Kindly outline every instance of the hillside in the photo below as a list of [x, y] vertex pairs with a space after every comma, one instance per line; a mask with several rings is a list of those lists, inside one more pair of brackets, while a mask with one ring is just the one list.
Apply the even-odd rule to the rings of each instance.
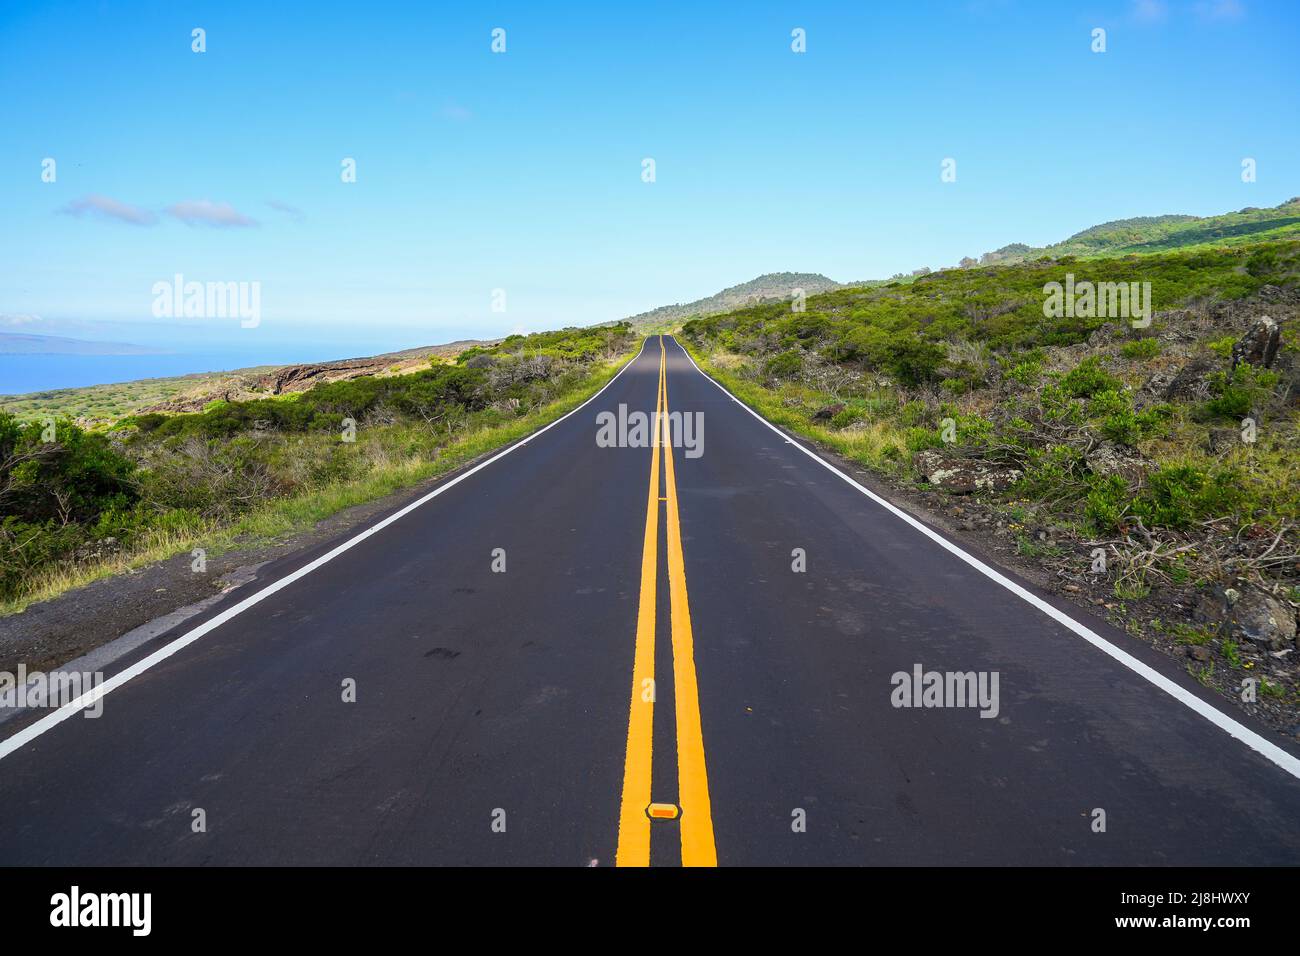
[[[1011, 265], [1041, 259], [1114, 257], [1172, 251], [1177, 249], [1220, 248], [1279, 239], [1300, 238], [1300, 196], [1272, 208], [1248, 207], [1235, 212], [1208, 217], [1174, 214], [1130, 218], [1095, 225], [1048, 247], [1037, 247], [1014, 242], [981, 256], [978, 265]], [[808, 296], [838, 289], [875, 289], [892, 283], [907, 284], [930, 271], [922, 268], [909, 275], [841, 283], [817, 273], [769, 273], [702, 299], [664, 306], [624, 319], [637, 331], [645, 333], [671, 330], [687, 319], [726, 312], [752, 305], [789, 300], [793, 289], [802, 288]], [[965, 260], [963, 265], [974, 265], [976, 260]]]
[[[1071, 599], [1104, 609], [1113, 622], [1182, 659], [1195, 679], [1235, 697], [1246, 675], [1262, 679], [1259, 708], [1292, 726], [1300, 704], [1295, 605], [1300, 602], [1300, 360], [1293, 343], [1300, 321], [1300, 239], [1135, 255], [1050, 259], [948, 270], [873, 288], [841, 288], [809, 299], [803, 314], [777, 302], [687, 321], [680, 332], [707, 370], [765, 416], [858, 462], [920, 503]], [[1087, 314], [1046, 315], [1046, 284], [1066, 281], [1067, 272], [1079, 283], [1150, 282], [1149, 326], [1136, 328], [1122, 317]], [[1102, 226], [1091, 238], [1112, 251], [1135, 230], [1149, 243], [1188, 238], [1196, 223], [1167, 217], [1135, 226]]]
[[807, 296], [837, 288], [842, 285], [820, 274], [784, 272], [764, 274], [752, 280], [725, 289], [709, 297], [689, 302], [663, 306], [625, 319], [635, 330], [644, 332], [671, 327], [675, 323], [686, 318], [726, 311], [748, 305], [772, 301], [789, 300], [794, 289], [802, 288]]
[[1053, 245], [1035, 248], [1017, 242], [981, 256], [980, 264], [1010, 264], [1044, 257], [1057, 258], [1068, 255], [1079, 257], [1114, 256], [1160, 252], [1199, 247], [1224, 247], [1268, 240], [1300, 237], [1300, 196], [1274, 207], [1268, 208], [1247, 207], [1238, 211], [1210, 217], [1183, 215], [1167, 215], [1124, 219], [1093, 226]]

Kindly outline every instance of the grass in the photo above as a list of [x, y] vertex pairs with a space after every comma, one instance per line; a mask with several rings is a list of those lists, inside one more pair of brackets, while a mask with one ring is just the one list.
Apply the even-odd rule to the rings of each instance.
[[813, 423], [804, 410], [806, 400], [817, 404], [817, 393], [789, 385], [774, 391], [739, 377], [729, 369], [735, 368], [735, 357], [725, 356], [714, 362], [689, 342], [679, 337], [678, 342], [683, 345], [701, 368], [745, 403], [769, 421], [804, 437], [820, 442], [845, 457], [886, 473], [901, 473], [903, 464], [911, 458], [906, 435], [888, 421], [861, 422], [841, 431]]
[[555, 400], [517, 419], [463, 433], [441, 448], [435, 460], [381, 456], [360, 478], [339, 481], [293, 496], [271, 500], [227, 524], [201, 522], [182, 529], [156, 529], [143, 533], [129, 551], [87, 562], [60, 562], [29, 577], [21, 593], [0, 603], [0, 616], [19, 613], [27, 607], [102, 578], [158, 562], [200, 547], [211, 557], [236, 547], [257, 547], [311, 528], [318, 522], [351, 507], [371, 502], [403, 489], [446, 474], [486, 454], [519, 440], [575, 409], [607, 384], [636, 354], [636, 349], [620, 360], [594, 366], [587, 375]]
[[1030, 558], [1039, 557], [1060, 557], [1064, 552], [1060, 547], [1041, 543], [1024, 534], [1017, 534], [1015, 539], [1017, 554], [1021, 556]]
[[1232, 638], [1225, 637], [1221, 642], [1220, 647], [1220, 651], [1231, 667], [1235, 669], [1241, 669], [1243, 665], [1239, 652], [1239, 645]]
[[1113, 592], [1116, 598], [1122, 601], [1140, 600], [1150, 595], [1152, 587], [1144, 581], [1140, 579], [1127, 582], [1117, 581], [1113, 587]]
[[1157, 629], [1173, 637], [1176, 643], [1182, 645], [1192, 645], [1203, 646], [1209, 644], [1213, 639], [1213, 634], [1203, 629], [1195, 627], [1184, 622], [1176, 622], [1167, 626], [1160, 625]]

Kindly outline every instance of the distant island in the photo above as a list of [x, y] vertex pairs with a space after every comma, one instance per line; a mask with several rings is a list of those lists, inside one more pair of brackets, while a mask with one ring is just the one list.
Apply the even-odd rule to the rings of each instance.
[[92, 341], [62, 337], [20, 333], [0, 333], [0, 355], [137, 355], [166, 354], [164, 350], [126, 343]]

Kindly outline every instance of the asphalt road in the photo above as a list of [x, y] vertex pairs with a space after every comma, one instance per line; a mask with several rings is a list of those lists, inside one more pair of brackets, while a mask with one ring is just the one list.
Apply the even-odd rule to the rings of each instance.
[[[6, 864], [410, 864], [533, 865], [1256, 864], [1300, 864], [1300, 764], [1288, 744], [1215, 700], [1168, 659], [1019, 581], [1020, 594], [857, 488], [747, 411], [698, 371], [672, 338], [656, 339], [590, 404], [325, 560], [355, 535], [276, 563], [259, 580], [114, 666], [124, 679], [104, 697], [101, 718], [9, 722], [0, 735], [0, 862]], [[601, 412], [654, 411], [666, 392], [667, 410], [703, 422], [702, 437], [677, 430], [680, 447], [600, 447]], [[983, 675], [991, 695], [982, 706], [903, 707], [894, 674], [910, 675], [921, 670]]]

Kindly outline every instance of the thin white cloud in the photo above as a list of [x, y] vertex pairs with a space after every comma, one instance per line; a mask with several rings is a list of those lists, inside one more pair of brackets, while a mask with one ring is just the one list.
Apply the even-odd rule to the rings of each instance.
[[7, 327], [18, 327], [41, 323], [43, 321], [41, 316], [32, 314], [8, 314], [0, 313], [0, 326]]
[[221, 228], [230, 227], [250, 227], [258, 224], [255, 220], [237, 211], [229, 203], [217, 203], [204, 199], [202, 200], [185, 200], [168, 207], [167, 212], [174, 217], [191, 225], [207, 225]]
[[273, 199], [265, 203], [272, 208], [291, 217], [297, 222], [301, 222], [306, 218], [304, 212], [300, 209], [288, 203]]
[[138, 225], [153, 225], [156, 221], [156, 216], [147, 210], [102, 195], [92, 194], [69, 202], [61, 211], [79, 218], [86, 215]]

